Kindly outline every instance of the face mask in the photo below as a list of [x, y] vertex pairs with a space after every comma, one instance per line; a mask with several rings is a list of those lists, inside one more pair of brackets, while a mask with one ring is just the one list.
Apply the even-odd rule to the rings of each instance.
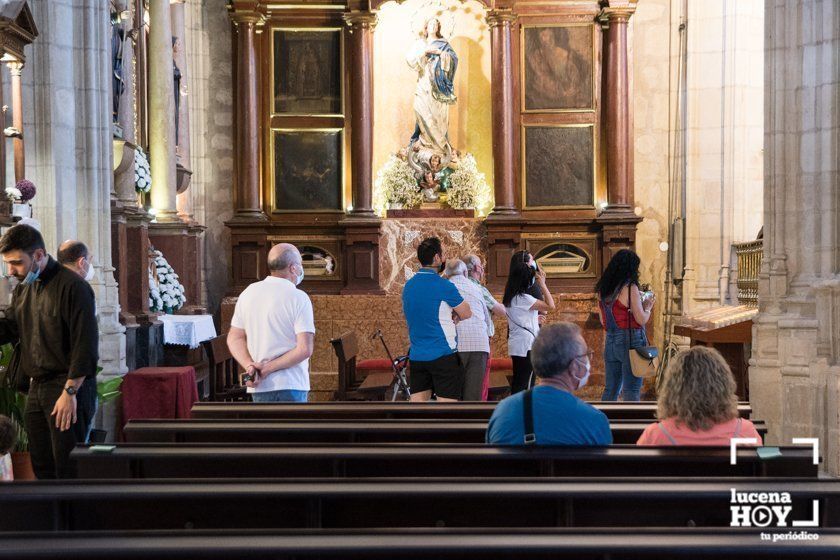
[[90, 282], [95, 278], [96, 274], [96, 270], [94, 266], [89, 261], [89, 267], [84, 279], [88, 282]]
[[536, 261], [532, 261], [529, 266], [531, 268], [535, 271], [537, 270], [537, 265]]
[[438, 272], [441, 273], [445, 270], [446, 265], [446, 261], [444, 260], [442, 260], [440, 266], [439, 264], [439, 268]]
[[576, 391], [580, 389], [586, 385], [590, 376], [591, 368], [591, 363], [587, 358], [585, 367], [586, 373], [582, 378], [578, 379], [576, 378], [578, 383]]
[[24, 285], [30, 284], [36, 280], [39, 276], [41, 271], [37, 261], [33, 261], [34, 271], [30, 270], [26, 276], [20, 283]]
[[305, 273], [303, 268], [302, 265], [298, 265], [300, 270], [300, 273], [296, 276], [295, 285], [300, 285], [304, 278]]
[[533, 274], [530, 280], [529, 287], [532, 287], [535, 283], [536, 276], [537, 275]]

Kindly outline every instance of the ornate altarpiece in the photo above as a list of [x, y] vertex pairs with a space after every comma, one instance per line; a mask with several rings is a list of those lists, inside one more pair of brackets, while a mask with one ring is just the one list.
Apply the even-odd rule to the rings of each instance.
[[[232, 231], [233, 280], [230, 296], [266, 275], [267, 250], [281, 240], [297, 244], [304, 251], [308, 292], [327, 294], [382, 294], [380, 273], [382, 221], [371, 209], [373, 138], [373, 35], [381, 0], [337, 2], [230, 1], [235, 47], [236, 147], [235, 216], [228, 224]], [[637, 216], [633, 213], [631, 112], [628, 75], [627, 28], [636, 0], [483, 1], [490, 35], [493, 138], [494, 210], [485, 220], [481, 250], [487, 258], [488, 282], [497, 289], [505, 284], [510, 253], [527, 248], [547, 266], [551, 288], [563, 293], [590, 292], [600, 272], [615, 250], [634, 246]]]

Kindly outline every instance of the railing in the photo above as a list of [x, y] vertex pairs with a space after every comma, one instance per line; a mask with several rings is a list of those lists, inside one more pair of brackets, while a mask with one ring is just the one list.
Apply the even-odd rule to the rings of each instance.
[[759, 240], [742, 243], [736, 243], [731, 245], [737, 257], [737, 278], [738, 302], [742, 305], [757, 306], [758, 286], [758, 277], [761, 265], [763, 249], [763, 240]]

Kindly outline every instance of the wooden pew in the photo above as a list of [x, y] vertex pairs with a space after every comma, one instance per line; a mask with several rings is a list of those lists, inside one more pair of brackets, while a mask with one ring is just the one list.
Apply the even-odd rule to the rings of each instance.
[[[472, 402], [450, 403], [366, 402], [339, 403], [335, 402], [320, 403], [195, 403], [192, 409], [192, 418], [219, 419], [300, 419], [304, 418], [357, 419], [403, 419], [414, 418], [459, 419], [489, 419], [497, 403], [478, 403]], [[590, 402], [594, 406], [603, 412], [611, 419], [643, 419], [650, 420], [655, 418], [656, 402], [649, 401], [636, 403], [610, 402]], [[739, 403], [739, 412], [743, 418], [750, 418], [752, 410], [749, 403]]]
[[289, 444], [280, 446], [265, 444], [123, 444], [106, 453], [84, 446], [75, 448], [70, 456], [78, 462], [79, 478], [223, 478], [270, 477], [275, 478], [328, 477], [332, 478], [379, 477], [554, 477], [562, 476], [617, 477], [689, 477], [740, 476], [817, 477], [817, 465], [812, 465], [812, 449], [800, 447], [782, 447], [779, 458], [761, 459], [755, 449], [738, 448], [736, 465], [731, 465], [729, 448], [695, 447], [648, 447], [626, 446], [596, 447], [499, 447], [482, 445], [406, 444]]
[[49, 481], [6, 484], [0, 494], [0, 511], [15, 513], [0, 516], [0, 539], [3, 532], [64, 531], [89, 531], [324, 528], [455, 527], [539, 528], [552, 527], [730, 527], [730, 492], [790, 492], [793, 501], [789, 520], [811, 520], [813, 499], [820, 500], [820, 527], [840, 527], [840, 481], [697, 479], [675, 480], [640, 479], [629, 481], [611, 479], [493, 480], [458, 479], [442, 480], [323, 480], [259, 481], [249, 480], [175, 481]]
[[501, 558], [516, 560], [574, 559], [579, 560], [652, 559], [754, 559], [771, 557], [778, 560], [830, 559], [840, 554], [840, 529], [821, 529], [818, 540], [774, 543], [761, 540], [761, 533], [789, 533], [789, 529], [751, 529], [740, 531], [717, 529], [647, 529], [643, 528], [579, 529], [544, 529], [502, 530], [490, 529], [315, 530], [225, 531], [96, 533], [67, 534], [57, 533], [16, 534], [6, 537], [0, 547], [0, 559], [29, 560], [39, 559], [88, 560], [95, 558], [114, 560], [237, 558], [262, 560], [300, 558], [358, 559], [362, 558], [457, 559], [483, 560]]
[[[426, 420], [317, 420], [131, 420], [124, 429], [125, 441], [137, 443], [326, 443], [392, 443], [399, 442], [464, 443], [484, 443], [487, 422], [483, 420], [460, 420], [456, 421]], [[614, 444], [634, 444], [651, 421], [615, 420], [610, 423]], [[760, 435], [765, 438], [767, 429], [765, 423], [757, 420], [755, 424]]]

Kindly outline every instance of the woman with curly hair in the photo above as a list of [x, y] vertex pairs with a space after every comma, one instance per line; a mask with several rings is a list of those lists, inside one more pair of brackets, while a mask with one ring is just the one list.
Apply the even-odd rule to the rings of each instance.
[[648, 426], [638, 440], [637, 445], [667, 445], [728, 446], [732, 437], [756, 438], [756, 445], [762, 445], [762, 440], [751, 421], [738, 417], [734, 378], [728, 365], [717, 350], [701, 345], [678, 353], [667, 370], [659, 396], [657, 416], [661, 421]]
[[629, 355], [630, 349], [648, 345], [644, 327], [650, 318], [655, 298], [642, 300], [639, 285], [639, 275], [640, 259], [636, 253], [627, 249], [622, 249], [613, 256], [595, 287], [598, 296], [601, 322], [606, 331], [604, 350], [605, 374], [605, 389], [602, 395], [602, 401], [617, 401], [620, 393], [623, 401], [639, 401], [642, 383], [642, 379], [634, 376], [632, 372]]

